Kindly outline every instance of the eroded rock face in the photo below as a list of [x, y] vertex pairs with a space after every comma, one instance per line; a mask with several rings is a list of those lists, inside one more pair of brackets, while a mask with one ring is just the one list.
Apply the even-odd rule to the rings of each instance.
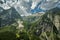
[[56, 27], [58, 31], [59, 29], [60, 31], [60, 9], [58, 8], [54, 8], [56, 9], [53, 9], [48, 12], [49, 14], [47, 15], [48, 19], [49, 17], [50, 19]]
[[57, 14], [54, 18], [53, 24], [54, 23], [58, 30], [60, 29], [60, 16], [58, 15]]
[[[58, 15], [53, 15], [55, 16], [51, 15], [49, 17], [55, 26], [56, 26], [56, 27], [58, 31], [60, 28], [60, 16]], [[53, 17], [52, 18], [52, 16], [53, 16]]]
[[[34, 34], [39, 36], [41, 33], [46, 32], [50, 32], [54, 29], [52, 28], [55, 27], [55, 26], [51, 20], [49, 20], [51, 19], [46, 16], [49, 14], [44, 14], [44, 15], [40, 17], [40, 19], [34, 24], [36, 25], [33, 25], [31, 29], [32, 31], [35, 30], [34, 33]], [[33, 26], [34, 26], [34, 27], [33, 28]]]
[[[59, 12], [60, 9], [54, 8], [56, 9], [50, 10], [47, 12], [42, 16], [40, 18], [37, 22], [34, 23], [36, 24], [31, 27], [32, 32], [34, 29], [35, 31], [34, 30], [35, 35], [39, 35], [44, 32], [48, 32], [51, 33], [51, 31], [56, 32], [54, 33], [59, 33], [60, 31], [59, 32], [60, 28], [60, 10]], [[33, 28], [33, 26], [34, 26], [34, 27]]]

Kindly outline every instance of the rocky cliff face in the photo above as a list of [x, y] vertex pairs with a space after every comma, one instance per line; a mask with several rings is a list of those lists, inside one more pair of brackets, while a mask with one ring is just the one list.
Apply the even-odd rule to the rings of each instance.
[[[30, 33], [35, 35], [36, 36], [40, 36], [38, 37], [42, 39], [41, 40], [43, 39], [44, 40], [46, 39], [42, 37], [46, 37], [47, 40], [53, 40], [57, 40], [58, 37], [60, 40], [60, 30], [59, 32], [60, 28], [60, 9], [59, 8], [55, 8], [53, 9], [48, 11], [43, 15], [40, 17], [40, 19], [33, 23], [30, 27], [29, 31]], [[56, 39], [55, 38], [56, 36]]]
[[[57, 34], [58, 33], [60, 32], [59, 29], [60, 31], [60, 12], [59, 11], [60, 9], [56, 9], [58, 8], [50, 10], [40, 17], [40, 19], [31, 25], [30, 30], [31, 31], [32, 29], [33, 33], [33, 34], [38, 35], [39, 35], [44, 32], [53, 33], [53, 32]], [[54, 12], [54, 10], [55, 10], [55, 11]]]
[[59, 29], [60, 31], [60, 9], [59, 8], [55, 8], [53, 9], [48, 11], [48, 13], [47, 17], [50, 18], [50, 19], [56, 27], [58, 31]]
[[0, 15], [1, 23], [0, 21], [1, 24], [1, 28], [2, 26], [11, 25], [12, 23], [16, 23], [16, 20], [21, 18], [21, 17], [17, 11], [13, 8], [6, 10], [2, 9], [4, 10], [0, 13], [1, 17]]

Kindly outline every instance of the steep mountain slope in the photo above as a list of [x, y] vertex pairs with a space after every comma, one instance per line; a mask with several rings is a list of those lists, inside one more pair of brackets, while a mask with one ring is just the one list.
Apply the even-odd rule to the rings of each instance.
[[53, 9], [48, 11], [47, 13], [48, 13], [47, 17], [50, 18], [50, 19], [56, 27], [58, 31], [59, 29], [60, 31], [60, 9], [59, 8], [55, 8]]
[[12, 8], [8, 10], [4, 10], [0, 13], [1, 17], [0, 15], [1, 22], [1, 26], [9, 25], [15, 22], [17, 21], [15, 20], [21, 19], [21, 17], [17, 11], [13, 8]]
[[48, 40], [55, 40], [60, 39], [60, 30], [59, 32], [60, 28], [60, 14], [59, 16], [60, 12], [60, 9], [58, 8], [54, 8], [54, 9], [47, 11], [44, 15], [40, 17], [40, 19], [32, 24], [29, 30], [29, 33], [34, 36], [34, 35], [39, 37], [40, 38], [42, 39], [40, 40], [44, 39], [43, 40], [47, 39]]

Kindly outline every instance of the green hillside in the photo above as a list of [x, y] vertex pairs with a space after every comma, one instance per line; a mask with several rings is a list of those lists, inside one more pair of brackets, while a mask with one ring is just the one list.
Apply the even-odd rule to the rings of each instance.
[[[10, 17], [10, 16], [7, 16], [8, 13], [5, 14], [7, 16], [6, 18], [3, 17], [4, 14], [1, 14], [1, 19], [4, 20], [2, 21], [2, 24], [5, 24], [4, 26], [2, 25], [2, 27], [0, 27], [0, 40], [60, 40], [60, 9], [59, 8], [55, 8], [48, 11], [43, 15], [42, 16], [29, 16], [28, 17], [26, 16], [26, 17], [23, 17], [21, 18], [21, 16], [17, 13], [13, 11], [11, 15], [12, 18], [11, 19], [12, 19], [12, 21], [10, 21], [10, 19], [8, 18], [7, 17]], [[24, 27], [21, 27], [19, 25], [23, 25]], [[20, 27], [19, 29], [16, 29], [17, 27]], [[18, 23], [21, 22], [21, 24]], [[21, 22], [22, 20], [23, 22]], [[9, 22], [8, 24], [7, 22]], [[3, 18], [5, 18], [3, 19]], [[24, 18], [22, 19], [22, 18]], [[6, 22], [6, 21], [8, 21]], [[13, 9], [12, 9], [13, 10]], [[7, 18], [7, 19], [6, 19]], [[4, 22], [3, 21], [4, 21]], [[5, 23], [6, 23], [6, 24]], [[22, 30], [21, 30], [22, 29]]]

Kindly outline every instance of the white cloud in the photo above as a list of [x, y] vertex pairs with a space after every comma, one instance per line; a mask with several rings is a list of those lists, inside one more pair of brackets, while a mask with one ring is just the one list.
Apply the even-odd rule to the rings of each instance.
[[32, 4], [31, 9], [34, 9], [37, 5], [38, 3], [42, 1], [43, 0], [32, 0]]
[[23, 1], [29, 2], [31, 0], [25, 0]]
[[59, 0], [47, 0], [43, 2], [40, 6], [41, 9], [45, 10], [49, 10], [58, 6], [59, 2]]
[[[48, 10], [57, 7], [58, 6], [60, 0], [32, 0], [32, 6], [31, 6], [31, 9], [35, 9], [36, 6], [37, 6], [37, 4], [41, 2], [40, 6], [39, 6], [41, 9], [43, 9], [43, 10]], [[41, 1], [42, 1], [42, 2]]]
[[2, 6], [0, 3], [0, 7], [1, 7], [6, 10], [12, 8], [10, 7], [6, 4], [4, 3]]
[[18, 13], [22, 16], [27, 16], [31, 14], [32, 13], [29, 13], [25, 10], [29, 8], [29, 4], [28, 7], [24, 7], [28, 5], [24, 2], [26, 1], [20, 0], [18, 1], [20, 2], [17, 2], [14, 6]]
[[[18, 0], [18, 3], [17, 0], [14, 0], [12, 1], [12, 0], [9, 1], [8, 0], [6, 0], [6, 3], [0, 4], [0, 7], [2, 7], [4, 9], [7, 10], [7, 9], [10, 9], [11, 7], [14, 7], [19, 12], [20, 15], [26, 15], [27, 16], [27, 15], [30, 15], [31, 13], [28, 13], [26, 10], [29, 9], [28, 12], [30, 9], [28, 8], [35, 9], [35, 7], [41, 2], [41, 4], [39, 6], [40, 8], [44, 10], [49, 10], [55, 7], [59, 4], [59, 0]], [[32, 1], [32, 3], [31, 3], [31, 8], [30, 5], [27, 4], [29, 2]], [[4, 0], [2, 0], [4, 2]], [[14, 1], [14, 2], [13, 1]], [[26, 2], [26, 3], [25, 3]]]
[[[16, 2], [17, 0], [0, 0], [4, 3], [2, 4], [0, 4], [0, 8], [1, 7], [6, 10], [10, 9]], [[4, 2], [6, 1], [6, 3]], [[13, 3], [13, 1], [14, 1], [14, 2]]]
[[37, 5], [37, 3], [33, 2], [31, 8], [32, 9], [34, 9]]

